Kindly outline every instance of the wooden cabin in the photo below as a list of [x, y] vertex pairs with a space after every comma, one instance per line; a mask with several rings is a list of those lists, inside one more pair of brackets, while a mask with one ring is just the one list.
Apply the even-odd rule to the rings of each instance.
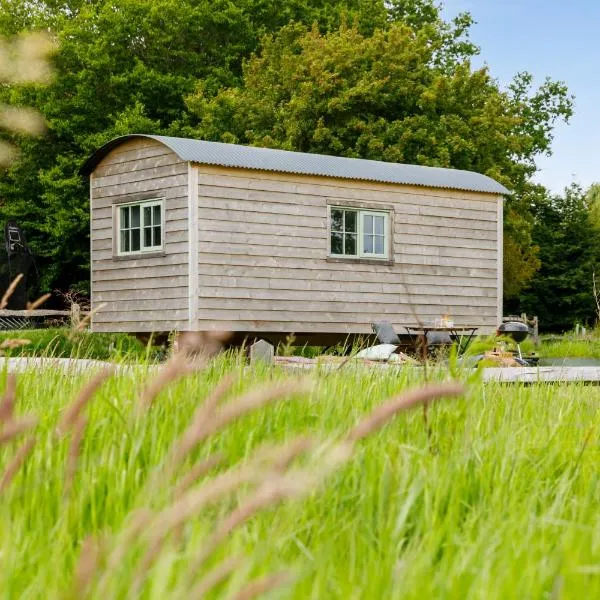
[[430, 322], [447, 313], [457, 325], [478, 326], [481, 332], [492, 332], [502, 319], [502, 229], [503, 197], [509, 191], [493, 179], [473, 172], [309, 154], [161, 136], [127, 135], [105, 144], [85, 163], [81, 173], [89, 175], [91, 216], [91, 273], [92, 309], [102, 307], [93, 318], [94, 332], [150, 332], [228, 330], [242, 336], [279, 339], [293, 332], [298, 340], [335, 341], [350, 335], [370, 333], [372, 321], [388, 320], [401, 333], [405, 325]]

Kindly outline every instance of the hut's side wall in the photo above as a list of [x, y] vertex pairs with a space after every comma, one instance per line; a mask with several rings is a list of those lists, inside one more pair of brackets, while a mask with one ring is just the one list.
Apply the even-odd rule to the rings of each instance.
[[[187, 217], [188, 207], [188, 163], [182, 161], [163, 144], [149, 139], [139, 139], [123, 143], [107, 155], [95, 169], [90, 179], [91, 217], [92, 308], [105, 304], [93, 318], [93, 331], [109, 331], [141, 332], [183, 330], [188, 328], [188, 306], [189, 222]], [[165, 199], [165, 247], [163, 256], [147, 257], [114, 257], [113, 203], [127, 199], [135, 200], [145, 196]]]
[[[404, 325], [430, 321], [448, 312], [457, 325], [473, 325], [488, 333], [496, 327], [501, 309], [499, 298], [501, 231], [497, 221], [502, 200], [496, 195], [259, 172], [198, 165], [198, 328], [256, 332], [369, 333], [371, 321], [390, 320], [401, 332]], [[328, 261], [328, 204], [349, 205], [364, 203], [366, 208], [391, 207], [393, 216], [393, 265]]]

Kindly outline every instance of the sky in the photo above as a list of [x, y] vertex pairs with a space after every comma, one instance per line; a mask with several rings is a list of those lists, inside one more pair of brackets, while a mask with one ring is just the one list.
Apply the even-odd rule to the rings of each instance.
[[575, 97], [575, 113], [568, 125], [560, 125], [556, 128], [552, 156], [537, 159], [539, 170], [535, 179], [556, 193], [560, 193], [564, 187], [574, 182], [586, 187], [595, 182], [600, 182], [600, 0], [441, 0], [446, 18], [463, 11], [469, 11], [476, 22], [471, 32], [471, 40], [481, 48], [480, 63], [487, 63], [491, 72], [502, 84], [508, 83], [517, 72], [528, 71], [534, 75], [537, 83], [542, 83], [546, 76], [566, 82], [570, 91]]

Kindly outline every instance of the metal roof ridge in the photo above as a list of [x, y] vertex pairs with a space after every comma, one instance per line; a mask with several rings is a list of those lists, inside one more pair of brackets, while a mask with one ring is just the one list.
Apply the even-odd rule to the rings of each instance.
[[184, 161], [219, 166], [269, 171], [396, 184], [459, 190], [505, 195], [511, 193], [507, 188], [489, 176], [466, 170], [363, 159], [277, 149], [158, 135], [142, 134], [129, 134], [111, 140], [91, 155], [79, 171], [83, 174], [89, 174], [110, 151], [125, 141], [139, 137], [153, 139], [167, 146]]

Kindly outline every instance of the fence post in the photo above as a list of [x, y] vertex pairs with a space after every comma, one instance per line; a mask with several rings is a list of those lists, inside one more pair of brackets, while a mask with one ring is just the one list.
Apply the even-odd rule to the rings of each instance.
[[77, 303], [72, 303], [70, 309], [70, 317], [71, 327], [76, 328], [80, 324], [81, 320], [81, 306]]
[[249, 347], [250, 362], [252, 364], [259, 362], [270, 364], [273, 362], [274, 356], [274, 346], [264, 340], [259, 340]]

